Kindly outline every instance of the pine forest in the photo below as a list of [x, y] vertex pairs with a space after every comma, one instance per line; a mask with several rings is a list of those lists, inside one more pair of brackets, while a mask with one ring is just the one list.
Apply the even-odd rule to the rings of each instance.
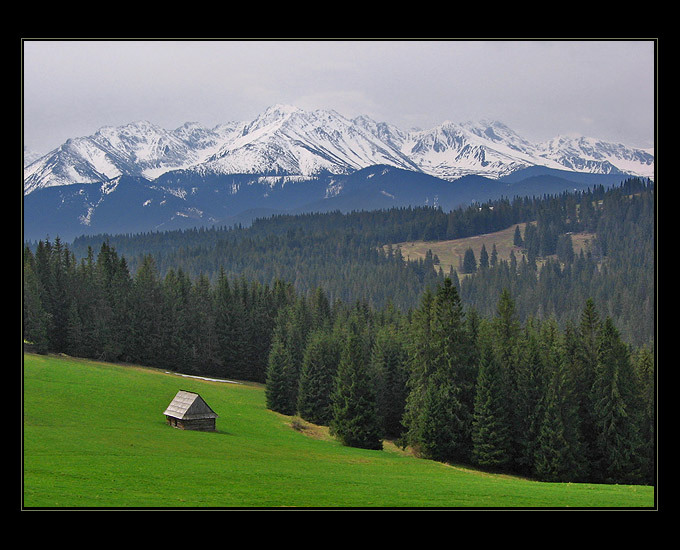
[[[618, 186], [550, 196], [498, 200], [448, 211], [427, 207], [274, 216], [255, 220], [252, 225], [141, 234], [80, 237], [68, 246], [57, 237], [23, 244], [23, 338], [35, 351], [158, 367], [189, 374], [264, 383], [268, 409], [329, 427], [331, 434], [346, 445], [378, 450], [389, 439], [425, 458], [527, 476], [543, 481], [652, 484], [655, 465], [655, 392], [654, 351], [655, 318], [654, 189], [652, 182], [635, 178]], [[468, 251], [457, 266], [444, 269], [435, 253], [416, 261], [405, 259], [397, 243], [459, 239], [514, 228], [514, 253], [507, 259], [486, 248]], [[594, 236], [587, 248], [575, 251], [571, 235], [586, 232]]]

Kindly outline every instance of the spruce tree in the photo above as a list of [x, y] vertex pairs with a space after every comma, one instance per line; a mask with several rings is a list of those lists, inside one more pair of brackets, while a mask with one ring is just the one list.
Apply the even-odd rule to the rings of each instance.
[[517, 247], [521, 247], [525, 244], [524, 243], [521, 236], [519, 224], [515, 228], [513, 239], [513, 245]]
[[337, 373], [335, 390], [333, 396], [333, 418], [330, 425], [331, 433], [347, 446], [378, 450], [382, 448], [382, 441], [380, 433], [374, 384], [369, 372], [368, 364], [369, 360], [364, 333], [355, 313], [350, 321], [346, 342], [343, 347]]
[[409, 358], [411, 366], [411, 375], [408, 382], [409, 390], [404, 416], [405, 442], [421, 456], [438, 460], [469, 461], [472, 445], [471, 438], [475, 375], [474, 342], [465, 320], [460, 298], [456, 288], [448, 277], [444, 281], [438, 288], [435, 295], [425, 293], [421, 306], [414, 314], [411, 329]]
[[511, 464], [511, 437], [507, 406], [508, 399], [507, 392], [507, 385], [503, 371], [496, 356], [488, 344], [482, 347], [476, 387], [475, 400], [472, 429], [472, 462], [478, 466], [495, 470], [504, 470]]
[[274, 334], [270, 351], [266, 376], [265, 396], [267, 408], [274, 411], [282, 414], [291, 415], [295, 414], [296, 405], [291, 399], [292, 389], [291, 391], [292, 381], [290, 375], [291, 364], [292, 360], [290, 355], [290, 351], [286, 348], [285, 339], [280, 328]]
[[593, 392], [594, 416], [596, 433], [595, 450], [595, 468], [593, 474], [595, 480], [607, 483], [634, 483], [640, 480], [640, 466], [637, 453], [640, 449], [639, 426], [636, 420], [633, 391], [634, 381], [627, 348], [621, 340], [611, 318], [607, 317], [603, 324], [598, 343], [598, 359]]
[[463, 273], [473, 273], [477, 271], [477, 264], [474, 253], [472, 248], [468, 248], [465, 252], [463, 260]]
[[641, 404], [640, 409], [640, 434], [642, 446], [640, 457], [642, 464], [642, 472], [645, 483], [652, 484], [654, 477], [655, 455], [655, 436], [656, 432], [655, 417], [655, 375], [653, 350], [649, 346], [644, 346], [636, 352], [634, 359], [634, 365], [637, 376]]
[[160, 365], [158, 358], [163, 355], [160, 328], [162, 324], [161, 319], [162, 313], [161, 306], [163, 302], [161, 284], [158, 278], [156, 263], [152, 256], [148, 255], [143, 258], [141, 264], [135, 275], [131, 290], [130, 305], [130, 345], [129, 352], [133, 361], [152, 366]]
[[518, 403], [517, 346], [521, 328], [517, 315], [515, 304], [507, 288], [502, 290], [497, 306], [496, 315], [492, 320], [492, 325], [494, 333], [493, 344], [495, 357], [502, 372], [502, 378], [505, 385], [504, 392], [507, 411], [506, 412], [510, 427], [511, 447], [511, 455], [514, 461], [521, 453], [522, 423], [517, 409]]
[[552, 482], [569, 481], [572, 470], [571, 449], [565, 434], [565, 427], [562, 412], [562, 373], [559, 369], [554, 372], [546, 394], [544, 398], [544, 414], [537, 437], [535, 456], [535, 472], [539, 479]]
[[208, 278], [201, 273], [192, 288], [186, 317], [189, 348], [186, 353], [187, 366], [193, 373], [210, 372], [217, 363], [217, 345], [215, 321], [214, 295]]
[[480, 269], [485, 269], [489, 267], [489, 256], [487, 251], [486, 250], [485, 244], [483, 244], [480, 252], [480, 256], [479, 265]]
[[29, 248], [25, 247], [24, 251], [23, 290], [23, 298], [22, 302], [23, 312], [23, 321], [22, 325], [24, 341], [29, 342], [38, 353], [47, 353], [48, 349], [48, 321], [47, 314], [42, 304], [40, 285], [38, 277], [35, 271], [35, 264], [34, 257]]
[[339, 357], [336, 342], [330, 330], [321, 328], [310, 333], [304, 353], [299, 380], [299, 386], [297, 400], [297, 410], [301, 418], [313, 423], [323, 425], [329, 425], [333, 414], [331, 398], [333, 392]]
[[243, 363], [248, 360], [246, 352], [247, 321], [240, 289], [238, 282], [230, 283], [223, 269], [221, 269], [215, 293], [215, 323], [217, 366], [217, 375], [224, 378], [241, 378], [247, 373]]
[[408, 329], [407, 349], [409, 369], [409, 376], [407, 384], [408, 394], [406, 401], [404, 415], [402, 422], [405, 428], [404, 445], [411, 445], [417, 451], [418, 444], [420, 437], [420, 418], [423, 405], [426, 385], [428, 379], [433, 373], [431, 326], [432, 308], [434, 297], [430, 289], [426, 288], [422, 295], [420, 305], [413, 313]]
[[76, 302], [72, 301], [69, 306], [67, 314], [67, 327], [65, 345], [65, 351], [70, 355], [77, 357], [87, 356], [84, 350], [83, 325], [78, 310]]
[[577, 404], [573, 398], [573, 381], [570, 375], [570, 357], [572, 344], [566, 332], [564, 338], [555, 337], [554, 323], [546, 323], [546, 327], [553, 335], [543, 336], [546, 383], [543, 391], [541, 412], [542, 418], [535, 448], [535, 473], [541, 479], [547, 481], [572, 481], [578, 479], [582, 470], [581, 462]]
[[492, 248], [492, 252], [490, 258], [490, 266], [495, 268], [498, 263], [498, 254], [495, 242]]
[[460, 440], [464, 430], [464, 425], [460, 417], [461, 404], [457, 390], [450, 380], [443, 377], [441, 373], [437, 372], [427, 380], [418, 428], [416, 448], [420, 457], [444, 462], [449, 461], [458, 461], [462, 453]]
[[542, 402], [545, 390], [545, 366], [541, 351], [540, 334], [540, 323], [531, 317], [525, 324], [524, 330], [517, 340], [516, 369], [516, 397], [514, 410], [516, 422], [515, 432], [517, 437], [516, 464], [517, 470], [526, 475], [533, 474], [538, 435], [542, 421]]
[[373, 371], [376, 377], [378, 414], [382, 434], [386, 437], [394, 439], [401, 438], [403, 431], [402, 421], [407, 394], [407, 385], [408, 377], [406, 349], [397, 327], [391, 323], [380, 328], [376, 336], [376, 340], [372, 350], [371, 362]]
[[448, 445], [447, 458], [460, 461], [469, 460], [471, 449], [471, 429], [476, 371], [474, 363], [474, 343], [467, 327], [461, 301], [456, 288], [447, 277], [437, 290], [433, 304], [431, 333], [433, 350], [432, 355], [435, 371], [438, 377], [437, 383], [440, 390], [439, 396], [446, 386], [449, 400], [448, 407], [451, 417], [443, 420], [446, 425], [442, 430], [452, 430], [452, 440]]
[[130, 303], [132, 284], [132, 279], [124, 256], [119, 258], [114, 248], [109, 246], [108, 242], [104, 242], [101, 247], [95, 267], [98, 284], [102, 289], [110, 311], [110, 317], [108, 323], [107, 337], [104, 343], [102, 354], [102, 359], [114, 361], [128, 358], [130, 343], [129, 331], [130, 321]]
[[583, 431], [581, 425], [581, 400], [578, 375], [578, 367], [579, 341], [578, 330], [574, 323], [570, 322], [565, 325], [562, 340], [562, 375], [563, 379], [562, 394], [563, 419], [565, 426], [565, 437], [570, 445], [570, 451], [573, 461], [569, 481], [584, 481], [587, 468], [583, 440]]
[[580, 322], [578, 328], [578, 344], [574, 357], [574, 378], [576, 398], [578, 402], [580, 433], [580, 438], [582, 445], [584, 472], [584, 479], [590, 479], [590, 469], [594, 466], [596, 455], [595, 447], [597, 435], [594, 416], [593, 388], [598, 359], [598, 343], [601, 324], [598, 312], [593, 301], [590, 297], [586, 302], [581, 314]]

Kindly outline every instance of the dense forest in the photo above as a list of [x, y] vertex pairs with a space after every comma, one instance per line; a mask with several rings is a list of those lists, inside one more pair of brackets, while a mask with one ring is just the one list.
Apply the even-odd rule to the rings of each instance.
[[[419, 456], [532, 476], [544, 480], [650, 484], [654, 468], [654, 261], [653, 184], [635, 179], [613, 188], [549, 197], [497, 201], [451, 212], [425, 208], [343, 214], [280, 216], [255, 222], [251, 228], [221, 228], [130, 236], [82, 239], [69, 247], [57, 238], [24, 246], [23, 335], [35, 350], [156, 366], [187, 373], [265, 382], [268, 408], [327, 426], [346, 445], [379, 449], [386, 438], [411, 447]], [[461, 278], [455, 270], [443, 274], [432, 255], [422, 262], [405, 262], [398, 249], [385, 252], [381, 245], [415, 239], [448, 239], [494, 231], [527, 221], [534, 222], [516, 239], [527, 252], [516, 262], [483, 257], [465, 269], [475, 273]], [[568, 234], [588, 230], [598, 235], [591, 251], [574, 255]]]
[[[135, 273], [151, 254], [160, 275], [179, 270], [191, 278], [206, 277], [213, 284], [223, 275], [272, 286], [278, 281], [291, 282], [298, 293], [307, 294], [322, 287], [330, 300], [351, 303], [359, 299], [378, 309], [390, 303], [402, 311], [416, 307], [425, 288], [433, 288], [447, 276], [453, 279], [466, 306], [475, 307], [482, 315], [492, 315], [502, 288], [509, 288], [516, 302], [519, 319], [555, 317], [562, 328], [567, 321], [577, 318], [585, 300], [591, 297], [600, 311], [612, 318], [626, 340], [634, 345], [651, 344], [654, 334], [654, 188], [650, 181], [631, 179], [619, 186], [551, 196], [504, 199], [445, 212], [435, 208], [398, 208], [389, 210], [278, 216], [256, 220], [251, 227], [216, 228], [113, 236], [80, 237], [70, 246], [77, 258], [87, 258], [89, 249], [98, 250], [104, 241], [128, 259], [130, 271]], [[419, 261], [405, 261], [399, 248], [382, 247], [389, 244], [415, 240], [435, 241], [461, 238], [498, 231], [525, 222], [533, 222], [521, 240], [524, 253], [507, 262], [496, 261], [490, 249], [488, 262], [476, 249], [472, 275], [440, 271], [435, 255]], [[572, 254], [571, 233], [590, 232], [597, 236], [583, 254]]]

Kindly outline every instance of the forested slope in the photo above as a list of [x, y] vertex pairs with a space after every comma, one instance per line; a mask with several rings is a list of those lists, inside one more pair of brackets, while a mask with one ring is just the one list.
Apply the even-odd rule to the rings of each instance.
[[[491, 313], [503, 287], [511, 290], [521, 319], [554, 315], [562, 326], [567, 319], [574, 319], [587, 298], [593, 298], [598, 308], [612, 317], [626, 339], [638, 345], [653, 339], [654, 286], [654, 184], [634, 178], [617, 187], [531, 198], [504, 199], [447, 212], [432, 208], [403, 208], [365, 212], [314, 214], [275, 217], [256, 220], [251, 227], [197, 229], [186, 231], [78, 238], [71, 247], [77, 258], [87, 257], [88, 246], [97, 252], [104, 241], [125, 257], [133, 274], [142, 264], [146, 255], [152, 255], [161, 278], [171, 270], [180, 271], [193, 280], [201, 274], [214, 284], [223, 270], [228, 279], [241, 278], [272, 286], [276, 281], [286, 281], [303, 295], [321, 287], [332, 302], [362, 300], [379, 309], [390, 303], [404, 311], [417, 305], [423, 291], [450, 275], [461, 287], [462, 302], [486, 314]], [[382, 249], [383, 245], [407, 241], [456, 239], [501, 230], [523, 222], [534, 222], [529, 235], [523, 235], [523, 253], [513, 261], [492, 263], [459, 281], [458, 273], [440, 272], [434, 256], [415, 262], [405, 262], [398, 249]], [[570, 234], [585, 231], [597, 234], [587, 253], [572, 255]], [[481, 250], [474, 251], [478, 262]]]
[[[287, 216], [258, 221], [250, 228], [200, 230], [80, 241], [72, 246], [88, 249], [82, 260], [59, 239], [24, 247], [23, 337], [35, 350], [155, 366], [183, 372], [266, 382], [268, 408], [330, 426], [332, 433], [346, 445], [380, 449], [382, 438], [395, 438], [425, 457], [534, 476], [544, 480], [650, 483], [654, 472], [654, 186], [637, 179], [614, 189], [484, 204], [447, 213], [433, 209], [406, 209], [348, 214]], [[454, 238], [489, 232], [527, 221], [520, 259], [474, 262], [467, 276], [437, 271], [434, 255], [418, 263], [405, 262], [398, 251], [384, 253], [382, 244], [418, 238]], [[569, 233], [584, 230], [596, 235], [591, 251], [570, 254]], [[99, 242], [97, 255], [90, 243]]]

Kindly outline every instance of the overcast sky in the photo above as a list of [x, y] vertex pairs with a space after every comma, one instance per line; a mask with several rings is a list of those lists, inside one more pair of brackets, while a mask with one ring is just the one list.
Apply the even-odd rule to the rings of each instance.
[[24, 145], [45, 154], [71, 137], [90, 136], [103, 126], [117, 126], [144, 119], [171, 131], [189, 120], [210, 127], [229, 121], [252, 120], [269, 106], [280, 102], [306, 109], [332, 109], [349, 118], [364, 114], [407, 130], [414, 127], [431, 128], [445, 121], [459, 122], [487, 119], [501, 120], [525, 138], [538, 142], [562, 134], [579, 134], [640, 147], [651, 147], [654, 143], [654, 41], [413, 41], [50, 41], [28, 40], [23, 43], [23, 95]]

